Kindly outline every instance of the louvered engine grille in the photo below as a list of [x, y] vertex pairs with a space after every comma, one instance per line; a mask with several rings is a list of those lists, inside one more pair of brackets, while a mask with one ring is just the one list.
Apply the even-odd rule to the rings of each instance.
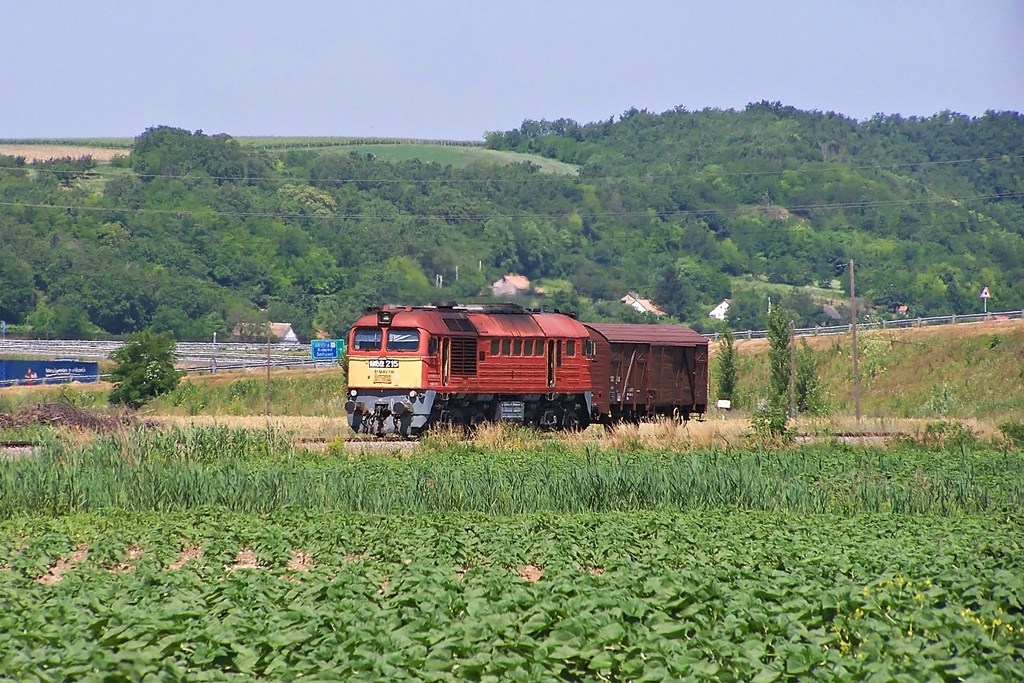
[[477, 373], [477, 342], [475, 338], [470, 339], [460, 338], [451, 338], [451, 362], [450, 367], [452, 373], [467, 376], [475, 376]]

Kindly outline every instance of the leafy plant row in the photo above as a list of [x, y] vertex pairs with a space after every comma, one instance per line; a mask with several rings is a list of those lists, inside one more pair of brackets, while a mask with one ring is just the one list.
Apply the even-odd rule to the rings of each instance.
[[[0, 577], [0, 677], [29, 680], [168, 678], [227, 679], [470, 680], [792, 680], [796, 678], [941, 680], [980, 679], [1021, 680], [1024, 668], [1016, 654], [1024, 647], [1022, 526], [1018, 516], [950, 519], [864, 515], [848, 519], [745, 512], [492, 516], [474, 515], [387, 517], [361, 515], [337, 517], [295, 511], [269, 516], [240, 515], [210, 508], [185, 514], [130, 515], [114, 511], [52, 520], [18, 520], [0, 524], [0, 540], [9, 568]], [[51, 586], [38, 582], [36, 576], [78, 547], [89, 555]], [[242, 547], [252, 549], [260, 568], [228, 569]], [[288, 571], [284, 560], [299, 548], [309, 556], [310, 571]], [[544, 570], [536, 584], [523, 580], [515, 570], [527, 562]], [[204, 552], [175, 571], [172, 559], [193, 546]], [[112, 550], [132, 543], [142, 554], [130, 561]]]

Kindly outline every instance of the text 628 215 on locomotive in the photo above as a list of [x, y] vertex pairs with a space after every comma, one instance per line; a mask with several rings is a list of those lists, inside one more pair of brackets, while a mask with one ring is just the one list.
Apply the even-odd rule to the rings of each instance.
[[707, 411], [708, 345], [706, 338], [682, 326], [581, 323], [573, 315], [526, 309], [516, 304], [439, 304], [430, 306], [370, 308], [349, 332], [348, 399], [345, 406], [350, 426], [359, 433], [414, 436], [436, 425], [467, 427], [493, 421], [512, 421], [545, 429], [566, 430], [584, 429], [593, 422], [634, 421], [661, 415], [685, 419]]

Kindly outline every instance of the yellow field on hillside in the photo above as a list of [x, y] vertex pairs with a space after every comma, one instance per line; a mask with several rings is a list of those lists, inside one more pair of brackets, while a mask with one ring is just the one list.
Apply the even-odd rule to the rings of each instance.
[[25, 157], [27, 162], [40, 161], [67, 157], [78, 158], [89, 156], [98, 161], [108, 162], [117, 157], [128, 156], [131, 150], [104, 147], [69, 145], [21, 144], [0, 144], [0, 155]]

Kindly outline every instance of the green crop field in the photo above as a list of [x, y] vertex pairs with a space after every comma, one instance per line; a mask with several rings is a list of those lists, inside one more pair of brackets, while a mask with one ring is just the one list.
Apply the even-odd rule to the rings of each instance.
[[561, 680], [1021, 680], [1024, 615], [1024, 452], [962, 435], [930, 447], [908, 442], [883, 450], [828, 444], [779, 450], [695, 450], [683, 453], [616, 446], [613, 440], [570, 442], [521, 436], [501, 445], [430, 438], [406, 457], [380, 450], [349, 452], [339, 443], [322, 453], [296, 449], [283, 431], [192, 427], [166, 430], [143, 429], [90, 438], [53, 432], [34, 432], [35, 452], [0, 463], [0, 679], [23, 680]]
[[368, 154], [390, 161], [406, 161], [414, 159], [462, 168], [473, 166], [490, 166], [529, 162], [538, 166], [541, 172], [575, 176], [579, 167], [539, 155], [486, 149], [478, 144], [449, 144], [413, 141], [386, 140], [374, 141], [349, 138], [259, 138], [253, 139], [241, 138], [240, 141], [257, 146], [264, 146], [268, 151], [277, 152], [289, 150], [309, 150], [329, 154], [348, 154], [353, 152]]

